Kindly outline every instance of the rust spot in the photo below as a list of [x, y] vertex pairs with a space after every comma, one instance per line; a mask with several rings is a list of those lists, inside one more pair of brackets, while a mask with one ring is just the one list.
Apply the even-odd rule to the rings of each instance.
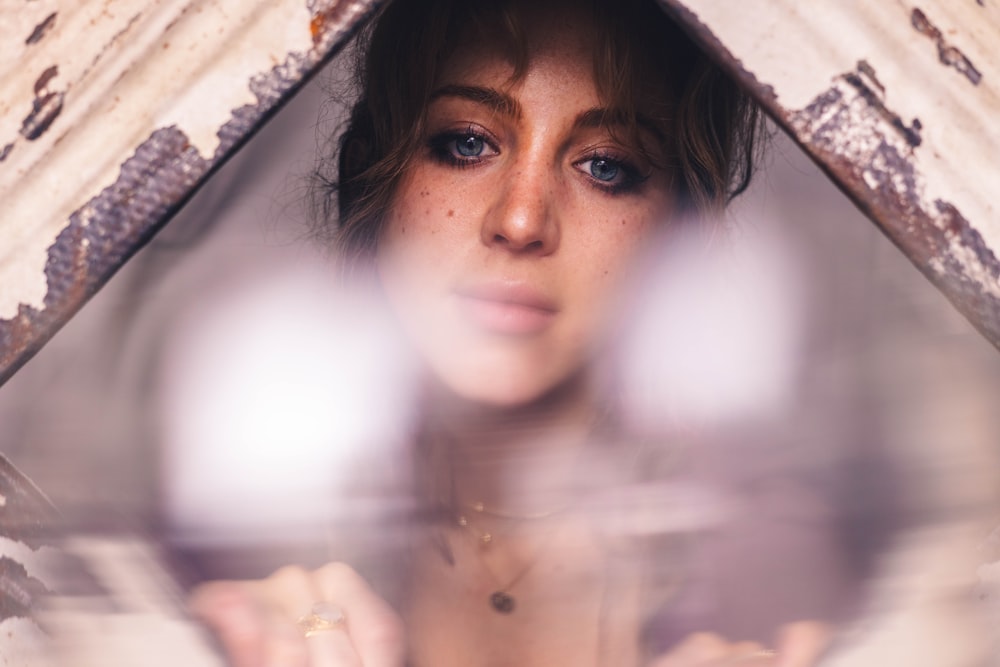
[[310, 21], [310, 32], [312, 39], [313, 45], [318, 48], [327, 34], [332, 28], [340, 23], [342, 19], [341, 15], [350, 3], [334, 3], [334, 7], [313, 14]]
[[49, 127], [62, 110], [65, 93], [58, 91], [49, 91], [48, 86], [52, 79], [58, 75], [58, 67], [54, 65], [44, 70], [34, 84], [35, 99], [32, 104], [32, 110], [22, 123], [20, 132], [27, 140], [34, 140], [41, 136]]
[[968, 227], [967, 223], [954, 206], [949, 203], [936, 199], [935, 204], [937, 209], [942, 215], [942, 227], [946, 233], [953, 235], [959, 235], [964, 229]]
[[31, 113], [24, 119], [20, 132], [26, 139], [33, 141], [40, 137], [51, 125], [62, 109], [64, 97], [64, 92], [53, 92], [34, 99]]
[[941, 31], [933, 25], [924, 13], [918, 8], [913, 8], [911, 15], [911, 23], [917, 31], [935, 41], [940, 62], [945, 65], [954, 68], [968, 78], [973, 85], [979, 85], [982, 75], [968, 58], [957, 48], [947, 43]]
[[45, 35], [55, 24], [57, 16], [57, 12], [53, 12], [34, 28], [32, 32], [25, 41], [26, 45], [34, 44], [40, 41]]
[[857, 67], [859, 74], [863, 75], [878, 89], [880, 96], [884, 97], [886, 90], [883, 84], [879, 80], [874, 69], [866, 60], [863, 59], [858, 62]]
[[977, 262], [994, 281], [1000, 279], [1000, 262], [979, 232], [961, 213], [952, 203], [937, 199], [933, 203], [938, 214], [939, 226], [945, 231], [946, 235], [957, 239], [962, 247], [972, 252]]
[[326, 12], [321, 12], [312, 16], [310, 23], [310, 32], [314, 46], [317, 45], [320, 41], [323, 30], [326, 23]]
[[[914, 119], [911, 125], [907, 126], [900, 117], [886, 106], [883, 100], [885, 89], [877, 79], [874, 69], [865, 60], [858, 62], [858, 70], [844, 74], [844, 80], [858, 91], [861, 96], [872, 110], [898, 130], [908, 144], [914, 148], [920, 145], [922, 141], [920, 134], [922, 125], [918, 119]], [[879, 89], [879, 94], [873, 90], [872, 85]]]
[[58, 75], [58, 66], [54, 65], [45, 69], [34, 84], [34, 92], [37, 97], [47, 90], [49, 82], [56, 76]]
[[14, 143], [7, 143], [0, 151], [0, 162], [4, 161], [8, 156], [14, 147]]
[[[362, 3], [342, 2], [334, 2], [329, 8], [318, 11], [311, 16], [309, 28], [314, 48], [319, 49], [325, 41], [336, 35], [339, 29], [343, 27], [347, 16]], [[378, 4], [373, 2], [369, 8], [373, 8]]]
[[[1000, 347], [1000, 301], [988, 287], [1000, 279], [1000, 261], [979, 233], [952, 203], [939, 199], [928, 201], [924, 198], [925, 184], [912, 159], [912, 141], [899, 132], [898, 116], [887, 109], [872, 91], [859, 86], [859, 72], [847, 72], [832, 87], [818, 96], [803, 110], [790, 113], [787, 118], [797, 137], [853, 197], [862, 210], [872, 217], [905, 253], [953, 302], [995, 346]], [[910, 131], [920, 131], [920, 123], [915, 120]]]

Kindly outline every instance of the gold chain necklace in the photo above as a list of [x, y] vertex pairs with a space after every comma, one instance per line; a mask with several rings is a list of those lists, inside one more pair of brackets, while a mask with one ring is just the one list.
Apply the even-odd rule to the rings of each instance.
[[[520, 582], [539, 561], [552, 537], [557, 531], [557, 527], [553, 527], [542, 538], [536, 548], [533, 556], [506, 583], [502, 583], [500, 579], [489, 566], [485, 559], [481, 555], [479, 559], [483, 568], [498, 586], [490, 595], [488, 599], [492, 609], [501, 614], [511, 614], [517, 606], [517, 601], [510, 591], [516, 584]], [[462, 528], [472, 533], [481, 549], [488, 547], [493, 543], [493, 533], [474, 530], [468, 519], [463, 513], [456, 517], [456, 523]], [[485, 505], [479, 501], [467, 506], [475, 512], [495, 516], [502, 516], [486, 509]], [[537, 520], [553, 516], [565, 510], [565, 508], [558, 510], [519, 518], [523, 520]], [[514, 515], [507, 515], [503, 518], [515, 520]]]
[[[487, 507], [482, 501], [464, 504], [463, 506], [473, 514], [492, 517], [510, 521], [518, 521], [523, 522], [536, 521], [553, 517], [565, 511], [567, 507], [563, 507], [543, 512], [519, 514], [501, 511]], [[494, 536], [490, 531], [480, 531], [477, 537], [480, 546], [485, 547], [493, 542]], [[460, 527], [473, 530], [467, 513], [457, 514], [456, 522]]]

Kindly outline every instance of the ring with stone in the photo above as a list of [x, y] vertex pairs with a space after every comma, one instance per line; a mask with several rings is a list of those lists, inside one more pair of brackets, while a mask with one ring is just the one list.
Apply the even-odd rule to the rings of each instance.
[[312, 606], [309, 613], [299, 618], [296, 623], [306, 638], [319, 633], [342, 629], [346, 622], [345, 614], [339, 606], [328, 602], [319, 602]]

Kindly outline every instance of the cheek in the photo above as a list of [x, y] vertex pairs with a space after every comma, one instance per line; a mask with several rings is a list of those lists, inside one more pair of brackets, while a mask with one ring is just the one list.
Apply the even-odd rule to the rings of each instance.
[[412, 317], [414, 312], [428, 314], [427, 309], [441, 307], [434, 299], [453, 282], [458, 258], [462, 257], [462, 243], [454, 203], [447, 200], [447, 193], [417, 178], [411, 178], [402, 187], [389, 213], [379, 241], [376, 263], [378, 278], [392, 309], [402, 320]]
[[634, 215], [618, 215], [602, 221], [594, 228], [582, 244], [587, 250], [588, 257], [577, 262], [578, 271], [590, 273], [593, 280], [615, 284], [621, 279], [627, 276], [636, 265], [645, 248], [652, 242], [661, 226], [660, 216], [641, 212]]
[[449, 200], [449, 190], [412, 176], [408, 182], [402, 185], [391, 209], [379, 245], [380, 249], [379, 256], [380, 262], [392, 259], [407, 264], [414, 263], [421, 257], [430, 262], [427, 268], [432, 269], [434, 257], [448, 256], [457, 242], [456, 233], [456, 202]]
[[428, 251], [426, 244], [421, 239], [436, 232], [429, 219], [429, 212], [420, 208], [420, 201], [413, 201], [413, 197], [400, 197], [394, 204], [389, 214], [379, 242], [377, 260], [380, 277], [385, 281], [392, 281], [395, 273], [413, 271], [420, 262], [419, 257]]
[[669, 222], [667, 208], [619, 212], [600, 221], [580, 243], [586, 252], [570, 264], [570, 282], [580, 308], [580, 327], [603, 340], [616, 327], [623, 309], [628, 310], [628, 303], [639, 283], [646, 253], [657, 240], [660, 233]]

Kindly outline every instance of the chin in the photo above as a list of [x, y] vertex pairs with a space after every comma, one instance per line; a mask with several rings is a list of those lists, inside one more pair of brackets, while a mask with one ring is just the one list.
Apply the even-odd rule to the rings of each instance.
[[508, 371], [487, 374], [451, 373], [435, 373], [435, 383], [448, 394], [462, 402], [495, 408], [516, 408], [528, 406], [539, 401], [551, 391], [552, 387], [540, 382], [538, 378], [525, 378]]
[[585, 374], [578, 369], [568, 369], [564, 372], [551, 365], [528, 364], [520, 367], [508, 363], [503, 365], [454, 365], [430, 369], [434, 384], [449, 397], [465, 404], [500, 410], [515, 410], [547, 404], [553, 398], [575, 393], [572, 389], [581, 385], [580, 378]]

